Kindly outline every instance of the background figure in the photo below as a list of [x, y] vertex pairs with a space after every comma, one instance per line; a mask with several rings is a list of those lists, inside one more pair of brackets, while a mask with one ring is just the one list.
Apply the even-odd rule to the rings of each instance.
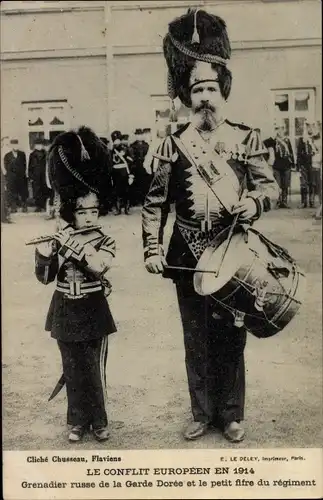
[[106, 169], [103, 174], [102, 183], [102, 192], [104, 194], [101, 198], [101, 203], [100, 214], [105, 215], [112, 211], [114, 203], [113, 196], [112, 172], [111, 165], [111, 153], [109, 147], [109, 140], [105, 137], [100, 137], [101, 143], [102, 141], [107, 150], [109, 160], [106, 163]]
[[297, 150], [297, 168], [300, 173], [301, 206], [304, 209], [309, 205], [312, 209], [315, 204], [315, 196], [318, 195], [320, 204], [321, 202], [321, 139], [319, 130], [314, 122], [314, 124], [306, 123], [303, 136], [299, 140]]
[[280, 194], [277, 206], [279, 208], [288, 208], [288, 193], [291, 182], [291, 171], [295, 164], [293, 151], [290, 140], [285, 134], [285, 127], [279, 127], [276, 129], [275, 146], [275, 159], [273, 165], [273, 171], [275, 179], [279, 186], [280, 190]]
[[1, 170], [1, 222], [10, 223], [12, 222], [10, 218], [10, 214], [8, 205], [7, 196], [6, 179], [2, 169]]
[[28, 192], [26, 172], [26, 154], [18, 149], [19, 143], [18, 139], [12, 139], [10, 143], [13, 149], [4, 156], [4, 171], [6, 178], [6, 184], [8, 200], [8, 205], [11, 212], [16, 212], [18, 207], [22, 207], [23, 212], [27, 212], [27, 202]]
[[147, 154], [149, 148], [149, 144], [145, 141], [144, 130], [140, 129], [136, 129], [135, 132], [136, 139], [131, 146], [133, 154], [134, 160], [134, 182], [132, 190], [133, 196], [133, 201], [132, 199], [134, 205], [143, 205], [146, 194], [149, 188], [150, 178], [146, 171], [144, 167], [144, 161]]
[[129, 214], [130, 202], [130, 186], [133, 180], [133, 175], [131, 171], [133, 160], [128, 151], [121, 143], [122, 135], [120, 131], [114, 131], [111, 135], [113, 144], [112, 155], [112, 179], [114, 190], [116, 210], [116, 215], [120, 215], [123, 207], [125, 214]]
[[28, 179], [31, 181], [34, 201], [36, 209], [35, 211], [38, 212], [44, 211], [46, 207], [46, 201], [48, 197], [48, 188], [46, 182], [46, 153], [44, 141], [43, 139], [37, 139], [35, 142], [35, 146], [33, 150], [30, 155], [28, 165]]

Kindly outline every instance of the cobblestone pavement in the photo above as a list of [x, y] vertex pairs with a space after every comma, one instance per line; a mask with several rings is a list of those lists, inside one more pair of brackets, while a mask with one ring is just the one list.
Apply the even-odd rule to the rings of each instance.
[[[107, 216], [102, 219], [103, 227], [116, 238], [118, 251], [111, 277], [114, 290], [109, 301], [118, 326], [118, 332], [110, 338], [108, 366], [109, 406], [111, 438], [107, 445], [99, 445], [88, 436], [80, 446], [84, 449], [222, 448], [230, 446], [218, 432], [210, 433], [198, 441], [188, 443], [183, 440], [181, 432], [190, 415], [181, 330], [172, 283], [157, 276], [149, 275], [143, 267], [141, 240], [140, 210], [135, 208], [130, 216]], [[262, 341], [249, 334], [246, 352], [247, 382], [246, 421], [246, 441], [236, 446], [244, 448], [289, 447], [320, 447], [322, 442], [320, 435], [322, 413], [321, 268], [321, 223], [312, 220], [312, 210], [273, 210], [257, 227], [278, 243], [286, 247], [307, 272], [307, 292], [299, 314], [280, 334]], [[54, 285], [42, 286], [34, 276], [34, 249], [24, 245], [25, 240], [54, 231], [52, 221], [45, 221], [42, 214], [29, 213], [14, 215], [15, 224], [2, 225], [3, 383], [3, 449], [67, 449], [71, 447], [66, 438], [66, 398], [64, 389], [51, 403], [47, 400], [61, 372], [59, 352], [54, 341], [44, 329], [44, 321]], [[170, 224], [166, 232], [166, 240], [169, 235]]]

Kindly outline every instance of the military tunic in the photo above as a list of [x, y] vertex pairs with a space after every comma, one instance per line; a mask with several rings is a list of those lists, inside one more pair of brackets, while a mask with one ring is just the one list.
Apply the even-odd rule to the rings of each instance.
[[[195, 158], [196, 162], [203, 161], [203, 155], [207, 153], [204, 142], [190, 123], [169, 137], [162, 142], [155, 155], [158, 162], [158, 167], [145, 201], [142, 213], [143, 242], [145, 259], [163, 253], [163, 233], [171, 203], [175, 203], [176, 217], [166, 257], [167, 265], [195, 268], [196, 263], [211, 240], [232, 222], [233, 216], [222, 206], [219, 198], [214, 195], [195, 165], [188, 157]], [[176, 286], [177, 297], [184, 333], [185, 359], [193, 417], [197, 421], [212, 422], [221, 427], [234, 420], [239, 421], [244, 418], [245, 377], [244, 370], [244, 349], [246, 341], [246, 329], [235, 326], [233, 318], [213, 313], [214, 309], [209, 297], [202, 297], [195, 292], [193, 284], [193, 273], [165, 269], [164, 276], [173, 279]], [[214, 134], [210, 148], [216, 152], [218, 161], [214, 161], [214, 168], [219, 170], [224, 182], [223, 196], [226, 204], [233, 205], [243, 190], [248, 190], [248, 195], [254, 199], [257, 207], [255, 219], [271, 208], [271, 199], [277, 196], [277, 186], [271, 171], [262, 156], [266, 151], [257, 132], [244, 125], [236, 124], [226, 120], [218, 128]]]

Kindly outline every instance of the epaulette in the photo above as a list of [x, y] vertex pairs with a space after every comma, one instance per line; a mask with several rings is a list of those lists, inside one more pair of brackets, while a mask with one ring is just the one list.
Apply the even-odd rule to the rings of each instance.
[[160, 145], [157, 150], [156, 153], [153, 153], [153, 157], [166, 162], [170, 163], [175, 162], [178, 156], [178, 154], [174, 149], [173, 140], [172, 142], [171, 136], [167, 136]]
[[261, 139], [261, 137], [260, 132], [254, 129], [250, 129], [249, 133], [246, 136], [242, 144], [246, 145], [246, 149], [248, 156], [257, 156], [268, 152], [267, 148], [264, 145]]
[[225, 121], [231, 126], [235, 128], [237, 128], [241, 130], [251, 130], [251, 127], [248, 126], [241, 122], [233, 122], [227, 119]]

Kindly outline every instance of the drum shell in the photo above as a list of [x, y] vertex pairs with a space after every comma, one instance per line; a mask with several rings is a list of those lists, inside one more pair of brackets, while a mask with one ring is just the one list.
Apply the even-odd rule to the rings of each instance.
[[[258, 236], [257, 232], [250, 231], [248, 241], [242, 251], [237, 253], [237, 259], [241, 255], [242, 262], [238, 267], [234, 275], [222, 288], [210, 295], [214, 300], [214, 311], [223, 310], [227, 315], [229, 310], [238, 310], [244, 313], [244, 325], [249, 332], [259, 338], [265, 338], [273, 336], [283, 329], [293, 318], [299, 309], [302, 302], [305, 284], [305, 276], [293, 259], [289, 258], [285, 255], [273, 256], [268, 245]], [[264, 285], [266, 291], [263, 308], [259, 310], [255, 306], [259, 289]]]

